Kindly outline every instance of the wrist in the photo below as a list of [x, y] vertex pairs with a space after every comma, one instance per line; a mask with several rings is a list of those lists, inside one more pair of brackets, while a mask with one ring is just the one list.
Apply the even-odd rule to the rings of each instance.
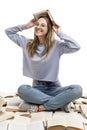
[[30, 27], [28, 26], [30, 25], [26, 24], [24, 25], [25, 29], [28, 29]]

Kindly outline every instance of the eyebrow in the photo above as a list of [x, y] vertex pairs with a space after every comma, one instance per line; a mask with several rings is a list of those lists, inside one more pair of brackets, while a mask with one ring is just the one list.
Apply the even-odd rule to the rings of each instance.
[[37, 21], [36, 24], [37, 26], [37, 24], [41, 24], [47, 26], [47, 24], [43, 23]]

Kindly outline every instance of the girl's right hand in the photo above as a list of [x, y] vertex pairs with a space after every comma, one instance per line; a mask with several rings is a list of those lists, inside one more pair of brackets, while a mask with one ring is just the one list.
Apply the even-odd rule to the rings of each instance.
[[28, 29], [34, 26], [35, 26], [36, 20], [34, 17], [33, 19], [31, 19], [26, 25], [25, 23], [25, 28]]

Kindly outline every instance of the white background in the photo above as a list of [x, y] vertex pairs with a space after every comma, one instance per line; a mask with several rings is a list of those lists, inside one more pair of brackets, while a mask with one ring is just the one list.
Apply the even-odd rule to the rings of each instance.
[[[49, 9], [55, 20], [59, 25], [61, 25], [63, 31], [74, 38], [81, 46], [81, 50], [75, 53], [71, 54], [63, 55], [60, 62], [60, 67], [59, 78], [63, 86], [69, 85], [72, 84], [78, 84], [82, 86], [84, 94], [87, 94], [87, 43], [87, 6], [86, 2], [87, 0], [3, 0], [1, 1], [0, 2], [0, 91], [8, 93], [9, 92], [16, 92], [17, 89], [19, 85], [24, 84], [31, 84], [32, 80], [29, 78], [23, 76], [22, 73], [22, 50], [16, 45], [11, 41], [10, 41], [6, 35], [5, 36], [4, 30], [8, 27], [14, 26], [20, 24], [24, 24], [28, 22], [29, 20], [33, 18], [33, 14], [42, 10]], [[33, 37], [33, 31], [31, 28], [30, 30], [24, 31], [23, 34], [29, 37]]]

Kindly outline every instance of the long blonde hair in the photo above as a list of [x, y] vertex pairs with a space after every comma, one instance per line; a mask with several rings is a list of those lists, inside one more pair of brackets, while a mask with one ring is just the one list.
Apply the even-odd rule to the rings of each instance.
[[[54, 41], [54, 32], [52, 26], [52, 24], [49, 18], [45, 16], [41, 16], [40, 18], [44, 18], [47, 22], [48, 27], [48, 31], [46, 35], [45, 44], [44, 42], [45, 48], [45, 49], [42, 55], [43, 56], [47, 56], [49, 52], [53, 45]], [[31, 57], [33, 57], [36, 52], [37, 48], [39, 44], [39, 42], [38, 38], [34, 33], [34, 39], [32, 39], [27, 43], [27, 47], [28, 55]]]

